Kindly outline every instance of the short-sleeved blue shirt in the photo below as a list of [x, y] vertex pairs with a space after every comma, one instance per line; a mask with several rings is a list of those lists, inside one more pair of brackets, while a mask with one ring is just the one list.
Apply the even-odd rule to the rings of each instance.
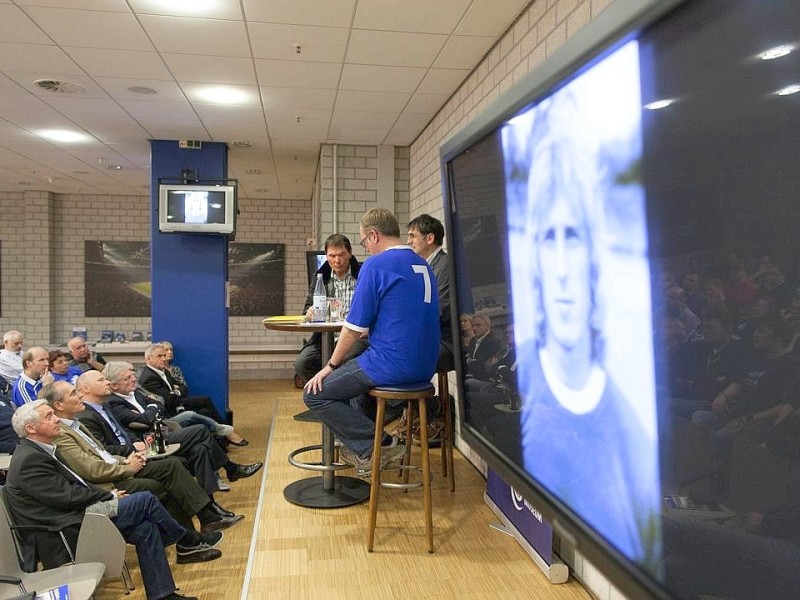
[[429, 380], [435, 372], [440, 345], [439, 311], [436, 281], [429, 264], [408, 246], [398, 245], [369, 258], [364, 263], [359, 274], [350, 310], [346, 320], [347, 328], [361, 332], [369, 332], [369, 348], [355, 360], [376, 385], [402, 384]]

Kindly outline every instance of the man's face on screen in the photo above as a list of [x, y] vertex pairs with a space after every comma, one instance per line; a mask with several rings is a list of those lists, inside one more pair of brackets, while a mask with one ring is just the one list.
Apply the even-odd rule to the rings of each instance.
[[543, 302], [547, 327], [548, 342], [555, 342], [569, 350], [589, 336], [590, 288], [590, 262], [588, 241], [585, 228], [567, 201], [563, 199], [557, 199], [541, 223], [541, 228], [538, 235], [539, 261]]

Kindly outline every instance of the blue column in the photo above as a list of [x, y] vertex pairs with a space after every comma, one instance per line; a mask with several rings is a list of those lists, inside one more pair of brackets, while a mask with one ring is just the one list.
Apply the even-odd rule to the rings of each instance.
[[227, 417], [229, 377], [228, 360], [228, 309], [226, 301], [228, 238], [224, 236], [175, 233], [161, 233], [158, 228], [159, 178], [180, 179], [183, 169], [195, 170], [199, 180], [227, 179], [227, 146], [223, 143], [203, 142], [202, 149], [180, 149], [177, 141], [151, 140], [151, 262], [152, 284], [152, 332], [154, 341], [168, 340], [174, 344], [176, 360], [185, 373], [192, 394], [211, 396], [219, 413]]

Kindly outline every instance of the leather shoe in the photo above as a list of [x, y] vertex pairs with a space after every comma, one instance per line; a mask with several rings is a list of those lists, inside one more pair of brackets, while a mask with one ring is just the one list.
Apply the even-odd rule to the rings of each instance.
[[259, 471], [263, 466], [263, 462], [258, 462], [246, 465], [238, 464], [233, 468], [227, 471], [227, 477], [230, 482], [234, 482], [240, 479], [250, 477]]
[[231, 527], [244, 519], [244, 515], [235, 515], [231, 517], [226, 517], [220, 516], [219, 519], [215, 519], [201, 524], [201, 529], [202, 533], [222, 530]]
[[214, 501], [209, 504], [209, 508], [215, 513], [220, 516], [225, 517], [234, 517], [235, 513], [227, 510], [222, 507]]
[[242, 438], [239, 442], [234, 442], [230, 440], [228, 440], [231, 445], [239, 447], [244, 447], [249, 445], [249, 441], [246, 439]]
[[198, 597], [186, 596], [181, 594], [174, 592], [165, 597], [161, 600], [198, 600]]
[[178, 552], [176, 562], [179, 564], [186, 564], [191, 563], [206, 562], [218, 559], [222, 556], [222, 552], [214, 547], [205, 549], [185, 554]]

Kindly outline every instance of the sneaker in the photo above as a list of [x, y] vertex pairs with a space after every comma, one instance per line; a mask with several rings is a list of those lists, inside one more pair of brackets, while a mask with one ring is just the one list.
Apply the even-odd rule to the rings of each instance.
[[401, 417], [397, 423], [393, 430], [392, 435], [402, 441], [404, 441], [406, 433], [407, 425], [407, 410], [404, 410]]
[[[428, 423], [428, 439], [429, 447], [438, 447], [441, 443], [441, 438], [445, 427], [445, 423], [443, 419], [437, 418]], [[420, 427], [418, 423], [412, 433], [412, 443], [416, 446], [421, 446], [421, 440], [419, 435], [420, 431]]]
[[[340, 449], [340, 456], [343, 461], [353, 466], [356, 470], [357, 476], [364, 478], [371, 478], [372, 470], [372, 462], [371, 458], [362, 458], [356, 455], [353, 451], [346, 447]], [[389, 464], [402, 460], [406, 449], [402, 446], [395, 444], [394, 446], [382, 446], [380, 469], [384, 469]]]
[[198, 543], [191, 545], [176, 544], [177, 562], [179, 564], [193, 563], [210, 561], [221, 557], [222, 553], [214, 547], [220, 543], [223, 538], [223, 533], [220, 531], [197, 533]]

